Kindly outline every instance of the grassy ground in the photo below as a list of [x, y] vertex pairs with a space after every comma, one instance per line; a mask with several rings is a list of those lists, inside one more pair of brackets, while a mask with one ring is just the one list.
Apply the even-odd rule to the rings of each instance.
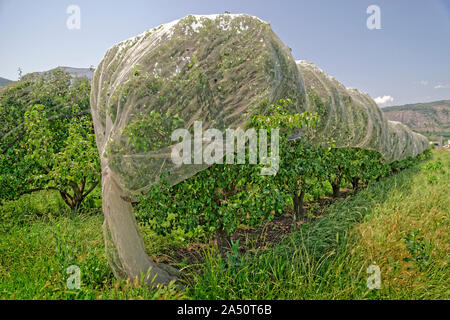
[[[56, 194], [42, 193], [26, 196], [17, 201], [5, 203], [0, 209], [0, 299], [201, 299], [450, 299], [450, 291], [448, 287], [450, 271], [448, 266], [450, 247], [449, 228], [450, 188], [450, 152], [434, 150], [432, 158], [400, 173], [372, 184], [352, 197], [337, 201], [320, 213], [323, 217], [312, 223], [303, 225], [281, 244], [269, 249], [253, 251], [243, 255], [235, 248], [226, 260], [219, 258], [215, 251], [206, 247], [204, 251], [204, 262], [200, 265], [188, 265], [183, 268], [186, 278], [186, 292], [178, 292], [174, 286], [150, 290], [136, 283], [116, 282], [106, 262], [101, 229], [102, 217], [98, 211], [77, 215], [67, 212]], [[68, 291], [66, 282], [69, 275], [65, 272], [71, 264], [81, 268], [81, 290]], [[375, 264], [381, 269], [381, 290], [367, 289], [367, 267]], [[166, 246], [164, 239], [154, 238], [151, 232], [143, 232], [151, 255], [158, 255], [158, 246]]]
[[[0, 219], [0, 299], [175, 299], [183, 297], [182, 293], [176, 292], [174, 286], [150, 290], [136, 283], [122, 282], [116, 281], [108, 265], [104, 251], [102, 228], [103, 217], [99, 211], [86, 212], [80, 215], [67, 210], [57, 194], [49, 192], [43, 192], [24, 197], [17, 201], [7, 203], [2, 208]], [[77, 265], [81, 271], [81, 290], [69, 290], [67, 284], [68, 277], [67, 268], [72, 265]]]

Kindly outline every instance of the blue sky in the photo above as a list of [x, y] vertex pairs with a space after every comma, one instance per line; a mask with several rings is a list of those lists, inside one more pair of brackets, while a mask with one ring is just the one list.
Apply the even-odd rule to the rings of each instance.
[[[0, 76], [16, 81], [18, 66], [26, 73], [46, 70], [59, 66], [86, 67], [98, 65], [107, 49], [116, 43], [139, 34], [148, 29], [190, 14], [235, 13], [249, 13], [270, 22], [275, 32], [292, 50], [294, 58], [313, 62], [347, 86], [357, 88], [370, 94], [373, 98], [382, 97], [392, 105], [450, 99], [450, 0], [280, 0], [276, 1], [262, 0], [229, 0], [225, 1], [203, 0], [152, 0], [148, 1], [138, 0], [117, 1], [95, 0], [0, 0]], [[381, 10], [381, 30], [369, 30], [366, 25], [368, 5], [377, 4]], [[81, 8], [81, 30], [70, 30], [65, 26], [69, 16], [66, 12], [68, 6], [74, 4]]]

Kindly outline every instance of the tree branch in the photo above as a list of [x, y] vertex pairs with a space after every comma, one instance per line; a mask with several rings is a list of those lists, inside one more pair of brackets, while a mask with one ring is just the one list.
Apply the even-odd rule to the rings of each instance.
[[73, 204], [73, 200], [69, 199], [70, 197], [70, 195], [63, 191], [60, 191], [60, 194], [66, 204], [71, 208], [72, 208]]
[[94, 190], [97, 185], [99, 184], [100, 180], [97, 180], [91, 187], [90, 189], [86, 191], [87, 192], [83, 194], [83, 199]]

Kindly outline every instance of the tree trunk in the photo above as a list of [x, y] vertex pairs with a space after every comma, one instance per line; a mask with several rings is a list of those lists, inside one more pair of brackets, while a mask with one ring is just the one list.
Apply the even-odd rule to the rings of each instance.
[[340, 183], [339, 181], [335, 181], [332, 183], [333, 197], [336, 198], [339, 196], [340, 192], [339, 193], [340, 189]]
[[294, 194], [293, 203], [294, 201], [294, 221], [292, 222], [296, 223], [298, 220], [299, 219], [303, 219], [304, 217], [304, 210], [303, 206], [304, 202], [305, 191], [302, 189], [300, 193], [300, 195], [298, 195], [298, 191], [297, 190]]
[[65, 203], [69, 206], [72, 211], [78, 211], [81, 207], [81, 205], [84, 200], [95, 188], [98, 185], [99, 181], [92, 183], [89, 190], [84, 192], [86, 180], [85, 181], [85, 177], [82, 182], [80, 187], [74, 182], [70, 182], [69, 184], [73, 192], [73, 196], [64, 190], [62, 190], [55, 188], [60, 194]]
[[167, 284], [176, 278], [178, 271], [167, 265], [156, 263], [149, 258], [145, 251], [144, 244], [135, 219], [131, 204], [122, 199], [123, 192], [110, 173], [109, 168], [103, 171], [102, 184], [102, 201], [105, 220], [103, 226], [107, 258], [115, 276], [119, 279], [129, 279], [134, 280], [142, 275], [146, 276], [144, 281], [149, 282], [155, 277], [155, 284]]
[[355, 192], [358, 189], [359, 185], [359, 178], [357, 177], [353, 177], [352, 180], [352, 187]]
[[60, 194], [64, 201], [69, 207], [72, 211], [78, 211], [81, 207], [82, 202], [84, 199], [84, 197], [80, 197], [80, 195], [75, 192], [74, 191], [74, 195], [72, 196], [68, 193], [64, 191], [60, 191]]
[[343, 169], [339, 166], [336, 168], [339, 170], [339, 174], [337, 176], [331, 184], [332, 184], [333, 193], [333, 197], [336, 198], [340, 195], [340, 191], [339, 193], [341, 181], [343, 177]]

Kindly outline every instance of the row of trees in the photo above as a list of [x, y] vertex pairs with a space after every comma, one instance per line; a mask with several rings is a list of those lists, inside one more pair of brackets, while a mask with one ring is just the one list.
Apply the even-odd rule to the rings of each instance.
[[387, 164], [378, 152], [368, 150], [347, 148], [334, 148], [332, 141], [326, 145], [319, 145], [311, 143], [320, 120], [318, 115], [307, 112], [300, 114], [293, 112], [294, 106], [288, 98], [278, 104], [270, 106], [265, 114], [254, 117], [251, 126], [258, 129], [262, 128], [267, 130], [269, 135], [272, 128], [280, 128], [280, 168], [276, 176], [260, 176], [261, 165], [238, 165], [216, 164], [177, 185], [170, 187], [164, 183], [164, 176], [160, 185], [155, 185], [146, 195], [141, 197], [134, 210], [140, 222], [148, 225], [159, 234], [166, 235], [170, 234], [184, 238], [206, 237], [215, 232], [220, 247], [229, 246], [229, 235], [241, 226], [255, 226], [276, 216], [286, 210], [293, 210], [293, 223], [305, 217], [304, 203], [306, 198], [318, 198], [327, 194], [337, 197], [343, 185], [347, 185], [357, 189], [373, 180], [377, 180], [409, 166], [416, 160], [408, 159], [398, 162]]
[[[269, 107], [261, 114], [254, 117], [250, 125], [256, 129], [266, 129], [270, 138], [272, 128], [280, 128], [280, 168], [276, 176], [260, 176], [261, 165], [214, 165], [172, 188], [164, 183], [164, 178], [145, 195], [140, 198], [135, 210], [138, 219], [160, 234], [176, 234], [183, 238], [208, 236], [215, 232], [223, 246], [227, 245], [229, 235], [240, 226], [253, 226], [271, 219], [288, 208], [293, 211], [293, 222], [305, 218], [304, 203], [306, 198], [317, 197], [330, 193], [336, 198], [342, 185], [351, 185], [354, 189], [411, 165], [413, 158], [387, 165], [376, 151], [333, 147], [332, 140], [327, 146], [310, 143], [320, 122], [319, 115], [308, 112], [297, 114], [291, 100], [285, 99]], [[0, 199], [9, 199], [40, 190], [57, 190], [66, 204], [72, 209], [78, 210], [84, 200], [100, 182], [100, 168], [92, 121], [89, 111], [90, 83], [85, 79], [73, 79], [70, 75], [59, 70], [54, 70], [35, 79], [21, 81], [0, 90]]]

